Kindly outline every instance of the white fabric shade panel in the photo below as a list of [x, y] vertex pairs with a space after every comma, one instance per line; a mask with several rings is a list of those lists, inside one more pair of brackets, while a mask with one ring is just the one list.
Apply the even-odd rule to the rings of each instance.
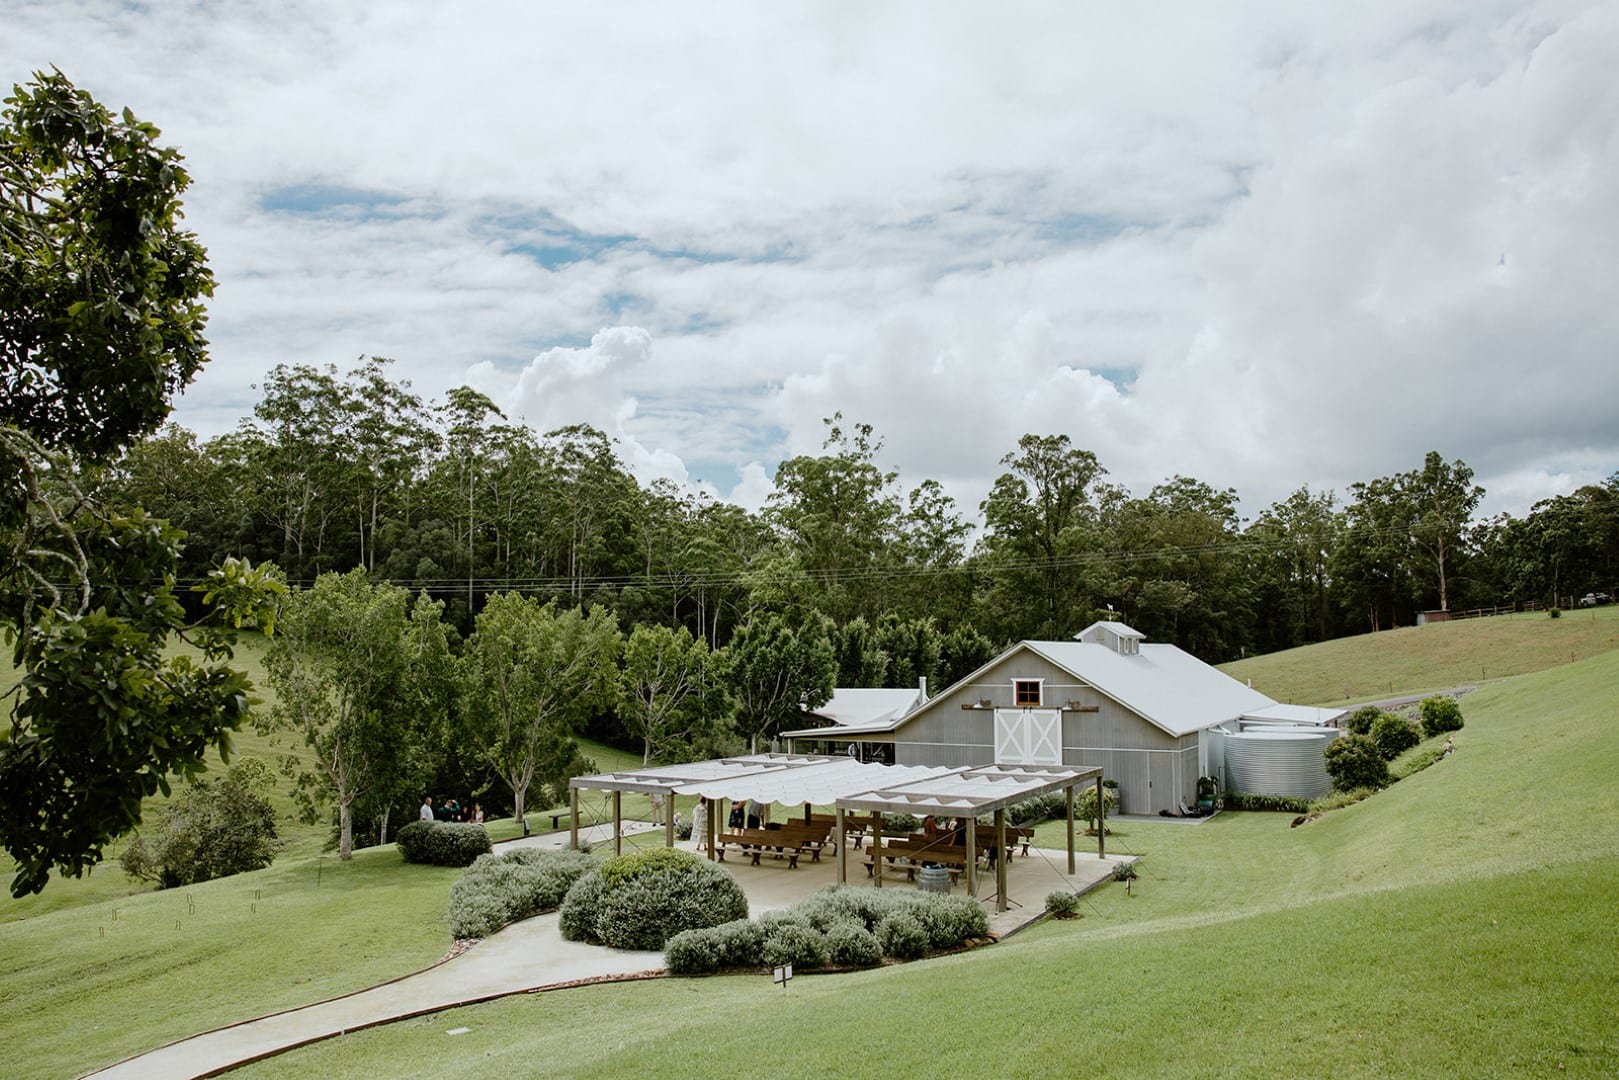
[[849, 759], [825, 759], [810, 766], [782, 768], [702, 780], [675, 787], [677, 794], [696, 795], [716, 799], [740, 799], [787, 805], [815, 804], [830, 805], [851, 792], [898, 786], [943, 775], [953, 770], [945, 767], [902, 766], [860, 762]]

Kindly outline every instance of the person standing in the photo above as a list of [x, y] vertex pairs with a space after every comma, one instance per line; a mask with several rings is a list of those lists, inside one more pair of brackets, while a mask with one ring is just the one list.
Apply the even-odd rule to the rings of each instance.
[[419, 820], [424, 821], [434, 821], [434, 813], [431, 796], [424, 797], [424, 801], [419, 811]]

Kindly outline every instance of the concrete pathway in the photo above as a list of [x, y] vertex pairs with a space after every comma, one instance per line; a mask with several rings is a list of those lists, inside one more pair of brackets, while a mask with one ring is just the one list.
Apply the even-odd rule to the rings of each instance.
[[[579, 983], [657, 973], [663, 968], [663, 953], [618, 950], [564, 941], [558, 929], [559, 914], [553, 912], [510, 925], [460, 954], [427, 969], [364, 991], [224, 1027], [172, 1043], [89, 1075], [102, 1079], [206, 1077], [315, 1041], [373, 1025], [512, 994]], [[1059, 888], [1083, 891], [1110, 877], [1114, 864], [1134, 860], [1129, 856], [1079, 855], [1075, 875], [1065, 874], [1066, 853], [1035, 850], [1008, 861], [1008, 896], [1013, 902], [1007, 913], [996, 913], [992, 877], [978, 884], [992, 930], [1003, 937], [1041, 916], [1045, 895]], [[795, 871], [767, 859], [757, 868], [744, 861], [725, 864], [747, 894], [752, 914], [792, 905], [836, 878], [838, 853], [822, 862], [807, 862]], [[568, 843], [568, 832], [527, 837], [498, 845], [561, 849]], [[869, 885], [858, 851], [845, 852], [848, 882]], [[611, 844], [611, 824], [580, 831], [594, 845]], [[625, 822], [625, 834], [662, 829], [642, 822]], [[892, 875], [884, 881], [890, 887], [915, 888]]]

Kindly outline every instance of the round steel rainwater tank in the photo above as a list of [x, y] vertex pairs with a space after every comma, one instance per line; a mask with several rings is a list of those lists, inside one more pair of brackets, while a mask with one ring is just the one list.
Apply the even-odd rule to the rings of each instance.
[[1314, 798], [1327, 794], [1332, 788], [1324, 763], [1324, 750], [1337, 734], [1335, 730], [1303, 729], [1253, 730], [1225, 735], [1225, 787], [1234, 792]]

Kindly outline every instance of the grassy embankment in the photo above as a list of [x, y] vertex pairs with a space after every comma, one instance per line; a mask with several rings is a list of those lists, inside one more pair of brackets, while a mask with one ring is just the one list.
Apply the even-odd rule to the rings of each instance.
[[[1469, 697], [1460, 753], [1373, 799], [1293, 831], [1279, 815], [1226, 815], [1198, 826], [1123, 822], [1114, 844], [1147, 855], [1134, 897], [1110, 886], [1079, 923], [1042, 926], [987, 952], [899, 968], [795, 982], [787, 1000], [757, 976], [605, 987], [517, 1000], [352, 1035], [258, 1067], [263, 1071], [468, 1075], [492, 1070], [603, 1073], [639, 1068], [684, 1073], [757, 1070], [764, 1063], [782, 1074], [860, 1071], [866, 1044], [912, 1020], [953, 1016], [966, 1001], [983, 1023], [925, 1023], [927, 1055], [960, 1072], [1231, 1074], [1550, 1071], [1612, 1072], [1619, 1064], [1610, 1019], [1619, 1003], [1607, 960], [1619, 946], [1600, 899], [1619, 893], [1619, 834], [1603, 798], [1619, 754], [1607, 728], [1619, 684], [1619, 652], [1553, 673], [1503, 682]], [[206, 1027], [357, 988], [429, 963], [447, 947], [443, 899], [455, 872], [403, 866], [392, 849], [364, 852], [352, 863], [289, 858], [268, 870], [186, 890], [106, 900], [0, 927], [0, 1003], [9, 1075], [67, 1075]], [[761, 1008], [792, 1053], [775, 1053], [757, 1038]], [[464, 1024], [474, 1032], [448, 1040], [442, 1032]], [[854, 1018], [887, 1017], [876, 1032]]]
[[1327, 642], [1219, 665], [1221, 670], [1284, 702], [1324, 705], [1344, 704], [1486, 683], [1506, 677], [1550, 669], [1619, 648], [1619, 605], [1566, 612], [1557, 620], [1542, 612], [1481, 618], [1403, 628]]
[[819, 1075], [884, 1071], [919, 1060], [960, 1075], [1209, 1076], [1611, 1074], [1619, 1070], [1619, 983], [1613, 972], [1619, 929], [1608, 913], [1619, 890], [1619, 826], [1608, 804], [1619, 753], [1610, 725], [1619, 697], [1619, 651], [1559, 669], [1500, 681], [1468, 697], [1458, 753], [1370, 800], [1293, 829], [1286, 815], [1228, 814], [1199, 825], [1121, 822], [1115, 843], [1145, 855], [1134, 896], [1114, 884], [1093, 896], [1080, 922], [1041, 925], [989, 951], [851, 975], [798, 979], [785, 995], [760, 976], [606, 986], [507, 1000], [346, 1036], [255, 1065], [247, 1076], [378, 1073], [451, 1077], [540, 1070], [548, 1074]]

